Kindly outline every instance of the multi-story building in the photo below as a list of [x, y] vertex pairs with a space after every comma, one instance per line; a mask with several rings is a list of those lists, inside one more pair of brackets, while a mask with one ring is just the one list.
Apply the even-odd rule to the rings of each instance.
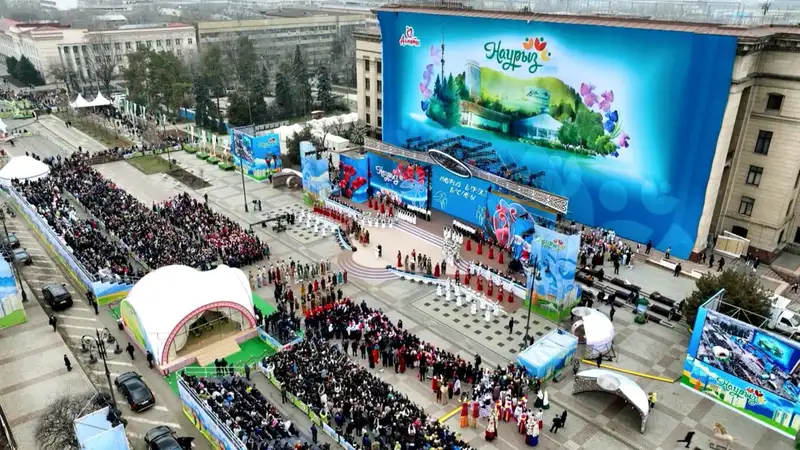
[[58, 46], [58, 57], [62, 65], [69, 72], [76, 74], [83, 82], [90, 82], [94, 80], [93, 70], [91, 66], [93, 53], [105, 57], [111, 58], [116, 62], [118, 71], [123, 71], [127, 64], [127, 55], [141, 49], [150, 49], [159, 52], [163, 51], [172, 52], [181, 58], [196, 53], [197, 45], [193, 25], [178, 23], [169, 23], [157, 25], [125, 25], [114, 29], [92, 30], [82, 30], [82, 34], [79, 39], [61, 42]]
[[36, 69], [48, 80], [52, 64], [59, 60], [58, 47], [60, 43], [80, 39], [85, 30], [73, 29], [68, 26], [55, 22], [26, 23], [14, 21], [9, 19], [0, 19], [0, 54], [5, 57], [13, 57], [17, 59], [24, 57], [30, 60]]
[[380, 138], [382, 131], [383, 110], [382, 62], [381, 55], [382, 55], [380, 31], [374, 27], [366, 30], [355, 32], [356, 46], [357, 110], [359, 119], [365, 123], [373, 136]]
[[[704, 33], [736, 36], [738, 42], [727, 104], [719, 133], [694, 247], [695, 252], [701, 251], [719, 235], [729, 232], [748, 240], [751, 251], [768, 259], [794, 243], [800, 248], [800, 112], [800, 26], [730, 26], [701, 23], [690, 26]], [[358, 115], [379, 137], [382, 130], [382, 44], [379, 30], [356, 32], [357, 82]], [[681, 30], [684, 25], [677, 22], [652, 22], [640, 19], [603, 17], [603, 23], [609, 26]], [[547, 22], [596, 23], [598, 18], [572, 15], [565, 19], [558, 15], [533, 18]]]
[[280, 61], [289, 61], [299, 45], [310, 66], [330, 62], [333, 44], [341, 32], [350, 31], [364, 27], [370, 14], [347, 14], [332, 12], [297, 10], [279, 10], [265, 13], [266, 17], [261, 19], [234, 21], [220, 21], [200, 22], [196, 23], [196, 34], [200, 49], [204, 46], [215, 43], [232, 43], [240, 36], [248, 36], [253, 43], [261, 61], [254, 61], [255, 64], [264, 64], [274, 73]]

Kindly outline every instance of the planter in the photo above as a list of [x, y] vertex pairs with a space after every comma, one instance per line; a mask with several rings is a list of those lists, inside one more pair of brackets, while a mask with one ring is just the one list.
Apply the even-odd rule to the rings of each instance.
[[192, 147], [185, 147], [184, 150], [185, 152], [190, 154], [194, 154], [198, 151], [196, 148]]
[[226, 171], [232, 171], [234, 168], [233, 164], [225, 162], [218, 164], [218, 167], [223, 170]]
[[219, 163], [219, 160], [215, 157], [212, 156], [212, 157], [207, 158], [206, 161], [207, 162], [213, 165], [215, 165]]
[[195, 154], [198, 159], [205, 160], [209, 158], [209, 156], [207, 153], [203, 152], [199, 152]]

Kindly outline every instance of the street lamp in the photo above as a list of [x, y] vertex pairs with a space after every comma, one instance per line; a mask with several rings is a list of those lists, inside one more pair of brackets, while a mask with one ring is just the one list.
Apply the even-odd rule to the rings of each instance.
[[[111, 335], [107, 328], [103, 330], [105, 336], [101, 337], [101, 331], [96, 328], [96, 337], [89, 335], [82, 336], [81, 341], [83, 347], [85, 347], [87, 343], [90, 348], [95, 347], [103, 362], [106, 376], [113, 404], [116, 405], [116, 400], [110, 372], [107, 362], [106, 340], [110, 343], [115, 341]], [[94, 356], [90, 352], [90, 363], [93, 363]]]
[[541, 279], [538, 260], [538, 255], [534, 258], [533, 269], [528, 269], [528, 277], [533, 277], [533, 281], [527, 283], [531, 286], [528, 292], [528, 300], [527, 315], [525, 333], [523, 340], [523, 348], [526, 346], [530, 338], [530, 321], [533, 298], [535, 291], [536, 281], [540, 281]]
[[28, 300], [26, 291], [22, 282], [21, 275], [12, 250], [11, 246], [9, 233], [7, 227], [5, 213], [1, 208], [0, 210], [0, 221], [2, 221], [3, 229], [5, 236], [4, 250], [8, 255], [10, 259], [10, 263], [19, 283], [22, 302], [27, 302]]

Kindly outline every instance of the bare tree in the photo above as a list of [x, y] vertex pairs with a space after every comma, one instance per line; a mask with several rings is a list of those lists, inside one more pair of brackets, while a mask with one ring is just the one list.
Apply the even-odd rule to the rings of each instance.
[[363, 121], [359, 120], [350, 124], [347, 134], [346, 138], [353, 144], [358, 145], [364, 145], [364, 138], [367, 133], [367, 128]]
[[96, 394], [90, 393], [67, 395], [58, 398], [48, 405], [40, 418], [35, 431], [35, 437], [41, 449], [46, 450], [77, 450], [79, 446], [73, 424], [76, 419], [101, 408], [96, 400]]
[[89, 54], [87, 57], [87, 64], [91, 73], [90, 78], [94, 77], [98, 82], [106, 93], [110, 95], [110, 90], [111, 82], [115, 79], [118, 74], [118, 51], [117, 47], [121, 43], [110, 40], [104, 33], [96, 33], [89, 36]]
[[62, 62], [57, 60], [55, 61], [51, 61], [48, 66], [47, 78], [56, 81], [56, 84], [64, 84], [68, 93], [71, 93], [73, 89], [77, 84], [77, 74], [70, 70], [61, 63]]

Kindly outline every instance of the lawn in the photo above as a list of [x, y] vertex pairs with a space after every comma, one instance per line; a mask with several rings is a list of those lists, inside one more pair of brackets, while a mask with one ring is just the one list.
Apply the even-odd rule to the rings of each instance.
[[139, 157], [127, 159], [126, 161], [131, 165], [146, 175], [150, 175], [154, 174], [167, 172], [170, 168], [167, 160], [157, 155], [148, 155]]

